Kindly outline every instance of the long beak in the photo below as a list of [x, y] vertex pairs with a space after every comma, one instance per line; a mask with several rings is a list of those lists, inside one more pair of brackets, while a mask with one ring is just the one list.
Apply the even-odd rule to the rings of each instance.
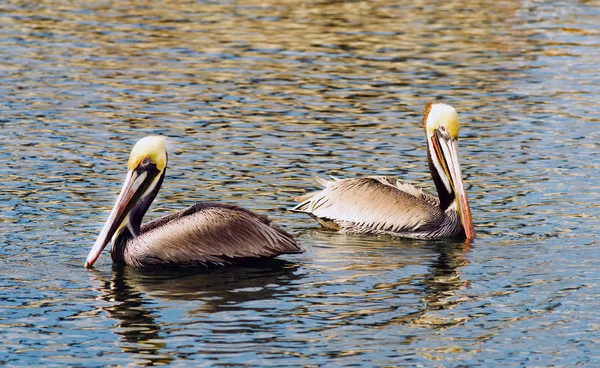
[[87, 257], [84, 267], [91, 268], [115, 233], [125, 225], [127, 217], [136, 202], [131, 200], [134, 198], [139, 199], [139, 195], [135, 195], [144, 187], [142, 186], [148, 174], [146, 171], [139, 174], [134, 170], [130, 170], [127, 174], [124, 185], [116, 202], [101, 232]]
[[440, 160], [443, 164], [445, 170], [455, 194], [457, 208], [465, 233], [466, 239], [470, 240], [475, 238], [474, 226], [462, 177], [461, 169], [459, 161], [458, 146], [458, 142], [456, 139], [448, 138], [436, 135], [437, 142], [442, 150], [442, 152], [435, 152], [439, 155], [441, 155]]

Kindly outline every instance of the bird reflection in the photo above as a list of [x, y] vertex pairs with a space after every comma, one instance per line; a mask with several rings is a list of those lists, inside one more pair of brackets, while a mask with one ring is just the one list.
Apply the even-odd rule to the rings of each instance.
[[[439, 255], [428, 267], [429, 274], [421, 275], [410, 281], [417, 281], [420, 290], [422, 304], [416, 311], [399, 316], [389, 321], [386, 325], [409, 324], [438, 329], [460, 325], [466, 321], [466, 317], [454, 318], [441, 317], [436, 311], [448, 310], [462, 302], [461, 298], [456, 298], [457, 292], [468, 286], [468, 281], [462, 280], [460, 276], [460, 269], [468, 264], [467, 255], [471, 248], [467, 242], [439, 242], [432, 247]], [[407, 280], [401, 280], [404, 285]]]
[[122, 277], [124, 266], [113, 266], [113, 273], [111, 278], [107, 280], [102, 280], [103, 284], [101, 299], [107, 302], [116, 303], [106, 307], [102, 307], [110, 317], [118, 321], [113, 333], [122, 336], [121, 348], [123, 352], [138, 354], [145, 358], [149, 365], [170, 363], [173, 359], [166, 355], [161, 356], [159, 352], [165, 345], [160, 335], [160, 328], [155, 321], [155, 311], [147, 307], [149, 303], [144, 297], [142, 292], [137, 291], [129, 285], [126, 278]]
[[114, 267], [121, 270], [112, 277], [121, 277], [135, 290], [147, 296], [169, 300], [197, 300], [202, 302], [197, 311], [208, 312], [218, 312], [225, 306], [229, 310], [238, 308], [239, 304], [247, 301], [268, 299], [274, 297], [278, 289], [289, 284], [300, 276], [296, 272], [301, 265], [278, 259], [270, 259], [243, 267], [218, 269], [210, 271], [204, 271], [189, 269], [164, 269], [160, 271], [139, 269], [128, 267]]
[[122, 337], [120, 346], [123, 352], [138, 354], [137, 358], [145, 360], [148, 365], [167, 364], [174, 359], [165, 352], [165, 332], [160, 322], [160, 309], [152, 307], [161, 304], [160, 300], [198, 301], [200, 306], [194, 310], [186, 311], [190, 314], [219, 312], [225, 308], [229, 311], [243, 308], [240, 304], [250, 301], [276, 298], [283, 288], [302, 276], [297, 271], [300, 265], [280, 260], [268, 260], [248, 267], [228, 268], [206, 271], [177, 269], [149, 270], [135, 269], [127, 266], [115, 264], [109, 279], [96, 272], [93, 277], [102, 282], [100, 299], [110, 303], [110, 306], [100, 307], [113, 319], [118, 321], [113, 332]]
[[418, 322], [431, 325], [437, 327], [446, 327], [458, 324], [463, 323], [464, 319], [453, 320], [428, 319], [428, 311], [449, 309], [458, 304], [460, 300], [453, 298], [458, 290], [460, 290], [468, 286], [468, 281], [463, 281], [460, 277], [460, 268], [467, 265], [469, 263], [466, 257], [467, 252], [471, 249], [468, 243], [442, 243], [436, 245], [435, 248], [439, 254], [438, 258], [428, 267], [430, 274], [423, 279], [422, 283], [424, 287], [423, 306]]
[[[337, 316], [341, 323], [346, 323], [350, 320], [356, 323], [364, 323], [374, 328], [383, 328], [396, 325], [416, 325], [429, 328], [445, 328], [464, 323], [467, 317], [446, 317], [442, 311], [451, 309], [466, 299], [457, 297], [460, 291], [466, 288], [469, 283], [461, 278], [461, 268], [469, 264], [467, 257], [471, 249], [469, 242], [452, 240], [426, 241], [401, 239], [393, 240], [384, 237], [348, 236], [325, 230], [314, 230], [307, 232], [315, 241], [319, 253], [316, 258], [330, 260], [321, 268], [327, 268], [340, 275], [334, 282], [341, 285], [377, 278], [383, 280], [352, 296], [358, 298], [364, 297], [370, 300], [387, 300], [378, 305], [374, 305], [369, 310], [352, 308]], [[314, 293], [302, 295], [306, 298], [311, 298], [320, 293], [317, 289]], [[311, 306], [306, 313], [312, 313], [316, 307]], [[385, 321], [376, 321], [378, 313]], [[426, 266], [426, 272], [420, 272], [422, 266]], [[417, 296], [418, 303], [412, 296]]]

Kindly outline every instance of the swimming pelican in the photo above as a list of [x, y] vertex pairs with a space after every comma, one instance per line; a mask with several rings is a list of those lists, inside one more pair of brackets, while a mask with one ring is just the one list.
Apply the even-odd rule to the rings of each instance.
[[180, 266], [188, 267], [219, 266], [247, 261], [274, 257], [281, 254], [302, 252], [292, 235], [278, 228], [267, 217], [233, 205], [205, 202], [198, 203], [181, 211], [152, 220], [142, 226], [142, 218], [156, 196], [164, 179], [167, 165], [167, 155], [164, 136], [149, 136], [139, 140], [131, 151], [128, 163], [128, 172], [120, 194], [101, 232], [89, 254], [84, 267], [91, 268], [107, 244], [112, 241], [111, 255], [113, 262], [126, 264], [135, 267]]
[[427, 139], [427, 148], [429, 168], [439, 196], [437, 196], [407, 183], [403, 183], [392, 177], [375, 176], [359, 178], [325, 180], [315, 176], [315, 180], [326, 188], [316, 192], [295, 198], [299, 203], [292, 211], [307, 213], [318, 221], [325, 227], [338, 230], [343, 233], [366, 234], [384, 234], [402, 237], [428, 239], [451, 237], [463, 238], [469, 240], [475, 238], [474, 227], [466, 194], [463, 183], [458, 153], [458, 142], [459, 124], [456, 109], [444, 103], [431, 102], [425, 107], [423, 121]]

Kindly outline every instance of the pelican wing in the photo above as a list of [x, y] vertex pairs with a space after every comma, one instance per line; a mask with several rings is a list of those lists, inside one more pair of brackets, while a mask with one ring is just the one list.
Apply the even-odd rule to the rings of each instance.
[[267, 217], [236, 206], [216, 203], [199, 203], [182, 211], [156, 219], [143, 225], [139, 236], [131, 240], [127, 250], [127, 263], [145, 267], [156, 265], [173, 264], [183, 265], [216, 264], [220, 265], [235, 263], [251, 258], [270, 258], [281, 254], [302, 252], [292, 235], [276, 227]]
[[365, 178], [347, 179], [328, 181], [319, 178], [317, 181], [326, 187], [307, 199], [305, 195], [298, 198], [305, 200], [295, 207], [292, 211], [304, 212], [316, 217], [324, 225], [331, 224], [343, 231], [383, 233], [413, 233], [430, 230], [442, 221], [443, 214], [439, 207], [439, 200], [433, 195], [409, 184], [399, 182], [393, 177], [366, 177]]

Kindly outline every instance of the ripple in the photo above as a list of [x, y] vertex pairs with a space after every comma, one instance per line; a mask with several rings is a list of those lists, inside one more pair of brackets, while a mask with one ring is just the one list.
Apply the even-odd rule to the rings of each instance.
[[[131, 365], [263, 366], [534, 365], [573, 365], [597, 362], [597, 296], [598, 173], [595, 159], [599, 154], [597, 64], [600, 9], [595, 2], [465, 1], [443, 3], [421, 0], [401, 5], [387, 1], [298, 3], [274, 0], [257, 2], [165, 2], [8, 3], [3, 5], [0, 123], [0, 266], [0, 364], [12, 366]], [[234, 203], [267, 214], [296, 235], [307, 252], [259, 267], [218, 270], [210, 273], [144, 272], [111, 266], [110, 256], [102, 256], [92, 272], [81, 265], [121, 187], [127, 154], [136, 140], [147, 134], [163, 134], [170, 138], [170, 166], [161, 192], [147, 218], [154, 218], [203, 199]], [[469, 245], [451, 241], [429, 242], [341, 235], [319, 229], [312, 219], [287, 211], [296, 196], [317, 187], [311, 175], [350, 177], [369, 174], [395, 175], [430, 190], [434, 189], [427, 168], [420, 111], [433, 98], [455, 105], [461, 120], [461, 161], [479, 238]]]

